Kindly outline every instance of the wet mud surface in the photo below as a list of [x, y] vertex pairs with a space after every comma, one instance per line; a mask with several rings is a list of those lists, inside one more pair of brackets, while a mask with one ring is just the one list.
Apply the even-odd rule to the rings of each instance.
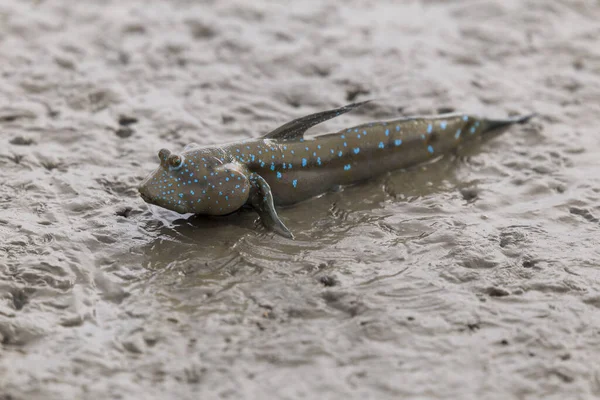
[[[163, 398], [396, 398], [585, 399], [600, 396], [600, 231], [600, 24], [600, 5], [594, 1], [381, 1], [311, 2], [181, 1], [4, 1], [0, 10], [0, 399]], [[281, 217], [296, 236], [295, 242], [266, 233], [251, 212], [222, 218], [190, 218], [145, 205], [135, 187], [157, 163], [156, 152], [163, 147], [178, 150], [191, 141], [206, 145], [258, 136], [293, 118], [369, 98], [379, 101], [311, 130], [325, 132], [376, 119], [453, 110], [498, 117], [536, 111], [540, 117], [528, 126], [518, 126], [500, 138], [423, 168], [393, 174], [280, 211]]]

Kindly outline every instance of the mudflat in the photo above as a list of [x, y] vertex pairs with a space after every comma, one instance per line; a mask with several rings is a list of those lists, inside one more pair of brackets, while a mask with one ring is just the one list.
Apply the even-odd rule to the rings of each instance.
[[[580, 0], [386, 1], [305, 2], [245, 1], [4, 1], [0, 5], [0, 399], [201, 398], [583, 399], [600, 397], [600, 156], [600, 3]], [[368, 99], [376, 101], [310, 130], [310, 134], [330, 132], [361, 123], [405, 116], [455, 111], [495, 118], [534, 112], [539, 116], [526, 126], [516, 126], [495, 140], [418, 168], [396, 172], [277, 211], [296, 237], [293, 241], [265, 231], [252, 212], [211, 219], [182, 215], [145, 204], [136, 187], [156, 165], [158, 149], [181, 150], [188, 142], [210, 145], [257, 137], [296, 117]]]

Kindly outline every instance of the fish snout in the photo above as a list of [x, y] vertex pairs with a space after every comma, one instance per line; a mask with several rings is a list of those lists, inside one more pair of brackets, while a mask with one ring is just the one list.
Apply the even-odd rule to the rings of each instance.
[[137, 187], [137, 189], [141, 198], [147, 203], [152, 203], [152, 202], [151, 198], [147, 192], [147, 188], [146, 185], [142, 184]]
[[150, 203], [150, 198], [146, 195], [144, 193], [140, 192], [140, 196], [145, 202]]

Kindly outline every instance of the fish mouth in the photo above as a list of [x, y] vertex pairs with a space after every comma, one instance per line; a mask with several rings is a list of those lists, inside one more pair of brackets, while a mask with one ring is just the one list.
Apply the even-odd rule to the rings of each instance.
[[140, 195], [141, 198], [147, 203], [152, 204], [152, 201], [150, 197], [145, 193], [143, 189], [144, 189], [143, 185], [142, 185], [138, 187], [138, 191]]
[[145, 202], [150, 203], [150, 198], [146, 195], [144, 193], [140, 193], [140, 196]]

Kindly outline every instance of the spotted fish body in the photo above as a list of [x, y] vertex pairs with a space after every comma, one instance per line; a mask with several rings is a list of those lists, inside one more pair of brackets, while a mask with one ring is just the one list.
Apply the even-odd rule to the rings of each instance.
[[175, 155], [164, 149], [158, 154], [162, 164], [138, 187], [144, 201], [181, 213], [191, 213], [213, 215], [227, 215], [249, 204], [256, 210], [266, 226], [285, 236], [293, 237], [277, 215], [275, 206], [290, 205], [326, 192], [335, 187], [357, 183], [390, 171], [408, 167], [432, 160], [470, 141], [499, 134], [515, 123], [525, 123], [531, 116], [500, 120], [488, 120], [462, 114], [449, 114], [432, 117], [415, 117], [363, 124], [334, 133], [307, 138], [302, 135], [308, 128], [364, 104], [358, 103], [296, 119], [261, 138], [247, 140], [216, 147], [202, 148], [196, 145], [188, 145], [181, 154]]

